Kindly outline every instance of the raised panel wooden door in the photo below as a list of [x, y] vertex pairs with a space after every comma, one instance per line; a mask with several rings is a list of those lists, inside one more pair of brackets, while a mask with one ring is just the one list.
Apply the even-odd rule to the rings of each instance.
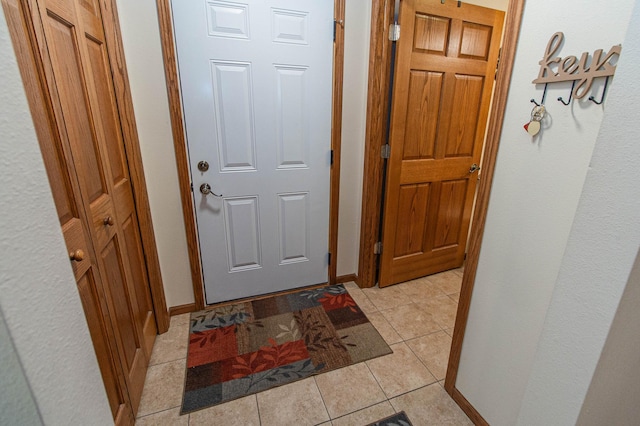
[[55, 203], [61, 228], [65, 239], [78, 288], [112, 412], [116, 424], [132, 424], [134, 417], [122, 369], [117, 361], [118, 357], [117, 349], [113, 343], [113, 331], [105, 320], [108, 310], [101, 283], [101, 278], [91, 240], [90, 231], [87, 227], [88, 221], [67, 132], [66, 126], [57, 126], [50, 116], [62, 117], [62, 111], [55, 85], [50, 86], [47, 99], [47, 88], [42, 83], [38, 71], [49, 64], [33, 60], [32, 47], [27, 41], [31, 32], [42, 34], [39, 19], [34, 20], [24, 11], [29, 10], [17, 0], [2, 0], [6, 16], [13, 32], [12, 37], [18, 55], [20, 68], [24, 81], [34, 85], [26, 91], [28, 98]]
[[[184, 111], [207, 304], [327, 282], [328, 274], [329, 175], [330, 171], [333, 28], [333, 2], [312, 0], [245, 0], [232, 2], [209, 0], [174, 0], [172, 4]], [[206, 182], [219, 196], [202, 194], [198, 189]], [[209, 168], [200, 170], [197, 164], [206, 161]]]
[[137, 411], [151, 351], [156, 333], [156, 326], [150, 298], [150, 292], [144, 263], [131, 188], [107, 55], [99, 3], [95, 0], [38, 0], [37, 4], [43, 31], [38, 41], [46, 58], [46, 67], [50, 67], [48, 78], [50, 92], [55, 94], [54, 106], [55, 118], [68, 146], [67, 161], [72, 163], [86, 215], [97, 267], [92, 279], [101, 284], [99, 291], [93, 291], [89, 280], [78, 281], [85, 307], [97, 302], [102, 293], [108, 313], [107, 318], [116, 348], [118, 363], [121, 367], [127, 393], [133, 412]]
[[391, 153], [387, 178], [382, 241], [383, 245], [379, 282], [381, 287], [461, 266], [463, 262], [477, 180], [472, 166], [480, 161], [498, 56], [504, 17], [503, 12], [463, 3], [460, 8], [455, 1], [443, 3], [433, 0], [402, 0], [400, 14], [401, 36], [399, 41], [394, 84], [390, 139]]

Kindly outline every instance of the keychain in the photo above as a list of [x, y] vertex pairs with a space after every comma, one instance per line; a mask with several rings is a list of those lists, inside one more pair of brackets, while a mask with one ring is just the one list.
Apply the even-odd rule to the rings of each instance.
[[536, 135], [540, 132], [541, 128], [541, 122], [544, 117], [546, 112], [546, 108], [542, 105], [536, 105], [532, 110], [531, 114], [531, 118], [530, 122], [524, 125], [524, 129], [532, 136]]

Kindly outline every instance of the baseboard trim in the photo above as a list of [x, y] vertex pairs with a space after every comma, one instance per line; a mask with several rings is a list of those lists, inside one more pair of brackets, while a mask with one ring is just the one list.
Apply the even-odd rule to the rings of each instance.
[[454, 387], [451, 394], [452, 399], [454, 400], [476, 426], [489, 426], [489, 424], [480, 414], [458, 389]]
[[171, 307], [169, 309], [169, 314], [170, 316], [174, 316], [188, 313], [195, 312], [196, 310], [196, 305], [195, 303], [192, 303], [188, 304]]
[[346, 275], [336, 276], [336, 284], [341, 284], [349, 282], [353, 282], [358, 283], [358, 278], [356, 274], [350, 274]]

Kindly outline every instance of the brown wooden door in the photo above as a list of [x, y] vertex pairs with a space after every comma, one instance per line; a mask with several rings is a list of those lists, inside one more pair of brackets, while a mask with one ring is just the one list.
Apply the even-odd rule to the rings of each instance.
[[396, 75], [394, 84], [390, 139], [391, 151], [387, 179], [382, 240], [383, 244], [379, 285], [384, 286], [462, 266], [478, 176], [469, 172], [473, 164], [479, 164], [491, 98], [504, 18], [503, 12], [462, 3], [460, 8], [454, 0], [443, 4], [436, 0], [402, 0], [400, 14], [401, 36], [397, 46]]
[[[52, 108], [51, 122], [55, 124], [60, 142], [49, 148], [51, 160], [46, 162], [62, 226], [70, 253], [75, 253], [78, 248], [86, 253], [83, 260], [73, 262], [79, 289], [99, 360], [103, 357], [109, 361], [100, 363], [115, 419], [119, 420], [124, 406], [135, 414], [139, 404], [149, 359], [157, 331], [135, 209], [107, 52], [99, 3], [95, 0], [30, 0], [26, 3], [33, 13], [31, 18], [40, 54], [47, 92]], [[119, 380], [118, 392], [111, 392], [115, 380]]]
[[116, 424], [133, 424], [134, 416], [126, 386], [125, 378], [118, 358], [116, 345], [112, 344], [113, 338], [113, 329], [106, 320], [108, 309], [104, 296], [101, 277], [87, 224], [89, 223], [67, 133], [65, 126], [56, 126], [53, 116], [62, 116], [56, 90], [50, 91], [50, 98], [46, 99], [47, 87], [43, 85], [39, 75], [45, 64], [35, 60], [31, 53], [32, 47], [28, 42], [28, 34], [42, 31], [38, 20], [32, 21], [18, 0], [2, 0], [24, 81], [33, 84], [26, 92], [40, 145], [60, 223], [69, 253], [70, 259], [103, 379], [113, 416]]

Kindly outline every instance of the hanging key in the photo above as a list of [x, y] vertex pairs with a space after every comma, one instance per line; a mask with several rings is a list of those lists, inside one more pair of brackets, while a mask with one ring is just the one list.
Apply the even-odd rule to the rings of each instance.
[[544, 117], [546, 113], [546, 109], [544, 105], [537, 105], [532, 109], [530, 122], [524, 125], [525, 130], [532, 136], [536, 136], [540, 132], [541, 128], [541, 122]]

